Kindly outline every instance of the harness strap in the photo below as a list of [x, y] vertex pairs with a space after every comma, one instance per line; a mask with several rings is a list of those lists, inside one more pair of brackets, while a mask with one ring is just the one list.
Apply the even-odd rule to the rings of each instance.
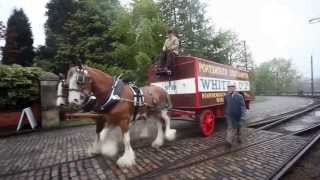
[[129, 85], [131, 92], [132, 90], [133, 96], [133, 102], [134, 108], [133, 121], [137, 120], [136, 119], [137, 113], [138, 115], [139, 108], [140, 106], [144, 106], [145, 105], [144, 100], [144, 98], [142, 90], [136, 86], [134, 85], [136, 84], [131, 84]]
[[113, 78], [113, 81], [112, 90], [109, 96], [107, 96], [105, 103], [101, 106], [100, 110], [104, 110], [111, 107], [112, 106], [117, 102], [120, 100], [120, 95], [122, 91], [124, 84], [122, 80], [119, 78], [122, 76], [117, 76], [119, 77]]

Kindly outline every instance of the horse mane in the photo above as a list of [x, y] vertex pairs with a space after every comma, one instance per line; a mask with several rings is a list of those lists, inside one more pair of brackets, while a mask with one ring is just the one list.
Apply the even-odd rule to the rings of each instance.
[[100, 74], [103, 75], [108, 78], [112, 78], [112, 76], [105, 72], [101, 70], [87, 66], [85, 66], [85, 70], [86, 69], [96, 74]]

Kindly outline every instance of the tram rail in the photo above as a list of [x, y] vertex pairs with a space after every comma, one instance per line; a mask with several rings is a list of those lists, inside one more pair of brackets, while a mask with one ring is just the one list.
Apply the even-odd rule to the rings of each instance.
[[[186, 168], [214, 159], [227, 155], [228, 155], [244, 150], [250, 147], [264, 143], [270, 142], [288, 136], [295, 136], [306, 137], [309, 141], [300, 149], [286, 162], [278, 169], [274, 173], [269, 179], [279, 179], [309, 150], [315, 143], [319, 141], [320, 137], [320, 121], [318, 124], [314, 124], [310, 126], [303, 129], [292, 132], [288, 134], [283, 134], [279, 136], [265, 140], [260, 141], [252, 143], [232, 149], [223, 152], [218, 154], [206, 156], [205, 158], [201, 158], [194, 160], [191, 159], [198, 156], [202, 156], [207, 153], [223, 144], [223, 141], [219, 146], [215, 145], [187, 156], [183, 158], [170, 163], [165, 166], [140, 175], [131, 179], [150, 179], [176, 171], [181, 169]], [[288, 112], [283, 114], [276, 117], [271, 117], [272, 121], [267, 119], [264, 121], [269, 121], [269, 125], [265, 122], [264, 126], [261, 126], [256, 129], [252, 129], [250, 133], [255, 133], [256, 131], [265, 130], [276, 127], [283, 123], [295, 118], [303, 116], [307, 113], [312, 111], [320, 106], [319, 102], [314, 102], [311, 106], [299, 109], [292, 112]]]
[[318, 124], [311, 127], [306, 129], [306, 130], [295, 133], [295, 135], [306, 137], [310, 138], [309, 139], [309, 142], [304, 146], [295, 154], [281, 167], [270, 177], [270, 179], [275, 180], [277, 180], [284, 176], [295, 164], [295, 163], [299, 161], [300, 158], [304, 156], [307, 152], [309, 152], [314, 145], [320, 140], [320, 124]]
[[[164, 167], [155, 170], [138, 176], [133, 178], [134, 180], [139, 179], [150, 179], [176, 171], [185, 168], [190, 167], [203, 162], [206, 161], [218, 158], [222, 156], [229, 155], [256, 145], [272, 141], [289, 136], [295, 135], [300, 136], [300, 135], [305, 136], [307, 135], [310, 136], [310, 133], [315, 131], [319, 134], [311, 139], [310, 137], [310, 142], [305, 145], [301, 150], [279, 169], [278, 169], [270, 179], [276, 179], [283, 176], [293, 165], [307, 150], [311, 148], [314, 143], [320, 139], [320, 124], [309, 127], [302, 130], [288, 134], [284, 134], [280, 136], [266, 140], [261, 141], [254, 143], [249, 144], [245, 146], [229, 150], [231, 151], [226, 151], [222, 153], [208, 157], [204, 159], [194, 160], [196, 161], [187, 162], [190, 158], [202, 155], [217, 147], [218, 146], [213, 146], [198, 152], [190, 155], [182, 159], [180, 159], [169, 164]], [[175, 164], [183, 164], [179, 166]]]
[[269, 129], [279, 124], [298, 117], [303, 115], [319, 107], [320, 107], [320, 102], [319, 100], [315, 100], [312, 104], [306, 107], [304, 107], [291, 111], [278, 115], [269, 117], [261, 120], [259, 121], [249, 123], [248, 126], [249, 128], [253, 128], [261, 130]]

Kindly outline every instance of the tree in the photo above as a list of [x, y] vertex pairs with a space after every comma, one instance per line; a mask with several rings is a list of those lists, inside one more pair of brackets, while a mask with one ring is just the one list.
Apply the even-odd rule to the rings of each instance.
[[210, 27], [207, 27], [208, 22], [204, 16], [205, 13], [203, 4], [201, 4], [199, 0], [181, 0], [177, 1], [171, 0], [163, 0], [159, 2], [160, 8], [161, 16], [166, 23], [171, 27], [169, 28], [174, 28], [179, 33], [181, 48], [185, 54], [203, 55], [202, 54], [203, 49], [201, 49], [203, 42], [203, 40], [207, 40], [208, 36], [208, 32], [210, 31]]
[[36, 53], [35, 61], [34, 65], [42, 68], [49, 71], [62, 72], [63, 66], [59, 65], [56, 58], [58, 46], [59, 43], [69, 36], [65, 31], [64, 27], [66, 23], [77, 10], [78, 8], [78, 2], [75, 0], [52, 0], [47, 3], [46, 7], [47, 9], [46, 14], [48, 18], [45, 24], [46, 44], [45, 46], [41, 46], [37, 48]]
[[14, 9], [12, 14], [9, 18], [7, 23], [7, 27], [5, 37], [6, 42], [3, 51], [3, 55], [2, 64], [19, 64], [23, 66], [31, 66], [33, 59], [34, 55], [33, 46], [33, 40], [30, 23], [27, 17], [22, 9]]
[[[57, 53], [55, 57], [59, 71], [65, 72], [70, 65], [80, 63], [107, 64], [117, 65], [116, 63], [110, 54], [113, 49], [112, 44], [114, 40], [112, 38], [109, 34], [109, 30], [114, 19], [117, 15], [115, 10], [120, 9], [120, 5], [118, 1], [108, 1], [108, 2], [100, 0], [80, 1], [78, 4], [78, 9], [65, 23], [63, 27], [64, 33], [67, 35], [62, 39], [61, 39], [57, 45]], [[110, 10], [108, 13], [105, 12], [106, 8]]]
[[57, 44], [59, 40], [64, 38], [66, 34], [65, 33], [63, 28], [65, 24], [76, 11], [78, 7], [77, 6], [77, 2], [74, 0], [51, 0], [51, 1], [47, 3], [46, 7], [47, 9], [46, 14], [48, 18], [45, 24], [46, 40], [46, 48], [47, 48], [51, 51], [53, 56], [56, 52]]
[[144, 84], [147, 78], [147, 69], [152, 62], [161, 50], [164, 40], [166, 27], [160, 18], [159, 7], [153, 0], [134, 0], [132, 3], [132, 9], [124, 10], [114, 22], [110, 31], [111, 36], [116, 40], [113, 44], [114, 50], [111, 54], [115, 61], [119, 63], [118, 65], [129, 80], [135, 81], [140, 85]]
[[48, 10], [47, 13], [48, 19], [46, 23], [46, 46], [38, 48], [36, 61], [35, 65], [42, 67], [50, 67], [50, 70], [56, 72], [65, 72], [70, 66], [81, 62], [84, 63], [87, 61], [91, 63], [104, 64], [113, 63], [109, 52], [112, 51], [112, 40], [108, 32], [113, 21], [117, 16], [118, 11], [122, 9], [118, 0], [92, 0], [88, 1], [64, 0], [51, 0], [47, 5]]
[[4, 26], [2, 21], [0, 21], [0, 40], [4, 38], [5, 36], [5, 26]]
[[[5, 37], [5, 26], [4, 26], [2, 21], [0, 21], [0, 43]], [[2, 53], [3, 55], [2, 51], [2, 47], [0, 47], [0, 59], [2, 59]], [[1, 65], [1, 61], [0, 63]]]
[[255, 76], [255, 80], [254, 81], [256, 86], [256, 90], [257, 94], [261, 94], [265, 93], [270, 94], [278, 94], [285, 92], [296, 90], [294, 87], [295, 83], [297, 82], [300, 77], [297, 72], [292, 66], [291, 61], [283, 58], [275, 58], [270, 61], [263, 63], [257, 68], [256, 68], [254, 76]]
[[205, 4], [197, 0], [160, 0], [159, 5], [162, 19], [169, 27], [174, 28], [178, 31], [181, 42], [181, 49], [183, 54], [188, 54], [205, 58], [218, 62], [227, 64], [231, 64], [231, 56], [238, 53], [237, 42], [237, 38], [235, 34], [229, 31], [215, 31], [214, 27], [210, 25], [209, 20], [205, 18]]

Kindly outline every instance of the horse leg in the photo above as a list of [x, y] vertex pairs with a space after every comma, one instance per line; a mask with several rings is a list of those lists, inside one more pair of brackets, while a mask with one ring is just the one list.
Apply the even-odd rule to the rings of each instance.
[[158, 148], [163, 145], [164, 141], [164, 138], [162, 126], [161, 118], [154, 118], [156, 119], [157, 133], [156, 139], [152, 142], [152, 147], [154, 148]]
[[135, 154], [131, 146], [130, 141], [129, 124], [124, 125], [120, 126], [123, 136], [124, 149], [124, 153], [117, 161], [117, 165], [120, 167], [129, 167], [135, 164]]
[[148, 136], [148, 130], [147, 121], [146, 114], [142, 114], [144, 115], [141, 115], [140, 120], [141, 118], [143, 122], [142, 123], [142, 127], [143, 125], [142, 130], [140, 134], [140, 137], [143, 138], [147, 138]]
[[101, 133], [100, 134], [101, 148], [101, 152], [104, 156], [105, 155], [109, 157], [112, 157], [116, 155], [118, 151], [118, 145], [116, 137], [112, 136], [112, 134], [110, 134], [113, 129], [111, 127], [105, 126]]
[[100, 140], [99, 135], [98, 133], [97, 136], [96, 136], [94, 141], [92, 145], [90, 146], [89, 146], [88, 150], [88, 154], [91, 155], [99, 154], [100, 153], [99, 142], [99, 138]]
[[161, 117], [165, 124], [165, 139], [169, 141], [171, 141], [175, 139], [176, 135], [176, 131], [175, 129], [171, 129], [170, 126], [170, 122], [171, 120], [167, 113], [167, 110], [162, 110], [161, 113]]
[[[101, 139], [103, 139], [105, 138], [106, 134], [106, 132], [101, 133], [104, 128], [106, 121], [103, 116], [98, 116], [98, 118], [96, 120], [96, 136], [94, 141], [92, 145], [92, 146], [89, 147], [88, 151], [90, 155], [98, 154], [101, 153]], [[101, 135], [104, 136], [101, 138], [100, 134]]]

